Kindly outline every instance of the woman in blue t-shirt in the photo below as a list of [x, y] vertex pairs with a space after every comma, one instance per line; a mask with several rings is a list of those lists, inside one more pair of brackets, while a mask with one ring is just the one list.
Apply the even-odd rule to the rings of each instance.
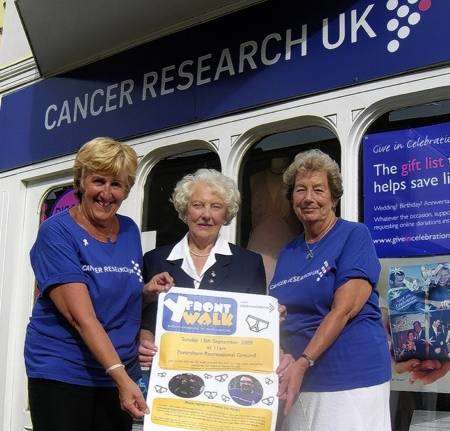
[[[36, 278], [39, 292], [27, 330], [25, 346], [25, 358], [28, 380], [29, 402], [34, 431], [62, 430], [67, 431], [92, 431], [96, 430], [123, 431], [131, 430], [132, 422], [131, 416], [141, 417], [149, 410], [136, 382], [140, 377], [138, 358], [138, 338], [143, 290], [142, 255], [139, 229], [131, 219], [116, 214], [134, 182], [138, 157], [132, 148], [108, 138], [97, 138], [83, 145], [76, 157], [74, 167], [74, 187], [80, 202], [77, 206], [49, 218], [41, 226], [35, 243], [30, 253], [31, 262]], [[159, 283], [164, 282], [164, 275], [159, 276]]]
[[269, 290], [287, 309], [287, 317], [282, 327], [282, 346], [285, 353], [279, 368], [280, 382], [279, 397], [285, 401], [286, 426], [289, 431], [316, 430], [350, 431], [356, 430], [386, 431], [391, 429], [389, 407], [389, 383], [391, 375], [390, 357], [386, 334], [382, 324], [376, 288], [380, 267], [369, 232], [364, 225], [336, 218], [335, 210], [343, 191], [339, 166], [328, 156], [317, 149], [297, 154], [294, 161], [287, 169], [283, 176], [294, 211], [304, 228], [304, 233], [281, 251]]

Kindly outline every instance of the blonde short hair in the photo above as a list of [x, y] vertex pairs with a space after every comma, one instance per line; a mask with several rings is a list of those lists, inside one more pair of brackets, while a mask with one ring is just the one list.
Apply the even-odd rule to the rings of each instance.
[[172, 195], [172, 202], [181, 220], [186, 223], [186, 216], [187, 208], [193, 192], [194, 186], [200, 183], [207, 185], [225, 202], [227, 209], [225, 219], [225, 224], [228, 225], [238, 212], [240, 203], [240, 193], [235, 183], [232, 179], [213, 169], [200, 169], [192, 174], [185, 175], [176, 185]]
[[137, 153], [129, 145], [123, 144], [107, 137], [97, 137], [84, 144], [77, 153], [74, 164], [74, 178], [73, 182], [76, 195], [81, 200], [82, 195], [81, 184], [83, 177], [89, 173], [96, 172], [114, 176], [121, 176], [124, 172], [127, 176], [125, 187], [127, 196], [134, 183], [138, 161]]
[[343, 194], [342, 176], [341, 175], [339, 165], [328, 155], [317, 149], [311, 149], [297, 154], [293, 162], [287, 168], [283, 175], [283, 181], [287, 188], [287, 196], [290, 200], [292, 197], [296, 174], [300, 172], [317, 171], [322, 171], [326, 172], [331, 195], [336, 204]]

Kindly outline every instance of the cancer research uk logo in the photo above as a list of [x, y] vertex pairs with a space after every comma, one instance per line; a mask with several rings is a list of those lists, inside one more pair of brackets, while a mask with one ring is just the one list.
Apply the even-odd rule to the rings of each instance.
[[237, 304], [235, 300], [231, 298], [209, 296], [172, 293], [168, 293], [165, 297], [164, 302], [162, 323], [165, 330], [192, 333], [201, 333], [227, 335], [235, 334], [236, 328]]
[[418, 24], [421, 20], [422, 14], [426, 12], [431, 8], [432, 0], [409, 0], [405, 1], [393, 0], [388, 0], [386, 3], [386, 9], [391, 12], [391, 17], [387, 23], [387, 30], [392, 33], [392, 38], [387, 45], [387, 51], [394, 54], [400, 47], [400, 40], [404, 40], [410, 35], [412, 28]]
[[[137, 277], [140, 283], [144, 282], [140, 266], [138, 262], [131, 260], [131, 266], [117, 266], [113, 265], [95, 266], [88, 264], [82, 265], [81, 269], [85, 272], [93, 272], [97, 274], [116, 273], [127, 273], [133, 275]], [[89, 246], [87, 239], [83, 239], [83, 246]]]

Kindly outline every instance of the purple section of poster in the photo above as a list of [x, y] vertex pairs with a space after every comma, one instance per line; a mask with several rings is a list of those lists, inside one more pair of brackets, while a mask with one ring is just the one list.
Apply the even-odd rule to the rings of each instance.
[[367, 135], [364, 139], [364, 221], [370, 230], [379, 257], [406, 257], [445, 254], [450, 254], [450, 122], [442, 124], [411, 129], [385, 132]]
[[51, 215], [54, 215], [60, 212], [75, 206], [78, 204], [78, 200], [76, 196], [75, 195], [74, 191], [72, 188], [69, 190], [60, 197], [53, 207]]

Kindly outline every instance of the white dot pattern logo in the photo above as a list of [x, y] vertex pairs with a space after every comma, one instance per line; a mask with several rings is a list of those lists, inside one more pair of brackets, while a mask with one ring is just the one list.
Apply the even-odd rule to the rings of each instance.
[[408, 15], [409, 11], [409, 7], [405, 5], [404, 5], [400, 7], [397, 12], [397, 15], [402, 18]]
[[139, 280], [142, 284], [143, 281], [143, 278], [139, 263], [138, 263], [133, 260], [131, 260], [132, 267], [133, 271], [137, 276]]
[[405, 0], [402, 2], [407, 3], [412, 6], [404, 4], [399, 4], [399, 0], [388, 0], [386, 3], [386, 9], [396, 15], [388, 20], [386, 27], [388, 31], [394, 33], [392, 38], [388, 43], [386, 48], [388, 52], [393, 53], [397, 51], [400, 47], [400, 43], [399, 39], [402, 40], [406, 39], [410, 35], [411, 31], [410, 26], [415, 26], [421, 21], [421, 12], [427, 11], [431, 6], [432, 0]]
[[392, 53], [397, 51], [399, 47], [399, 41], [394, 39], [395, 40], [391, 40], [388, 44], [388, 48], [387, 46], [388, 51]]
[[415, 25], [420, 21], [421, 17], [419, 13], [415, 12], [408, 17], [408, 23], [411, 25]]
[[399, 22], [396, 18], [389, 20], [387, 25], [387, 29], [390, 31], [395, 31], [399, 26]]
[[402, 26], [399, 30], [397, 34], [400, 39], [403, 39], [407, 37], [410, 33], [410, 28], [407, 26]]
[[388, 10], [393, 10], [397, 8], [398, 4], [398, 0], [388, 0], [386, 6]]

